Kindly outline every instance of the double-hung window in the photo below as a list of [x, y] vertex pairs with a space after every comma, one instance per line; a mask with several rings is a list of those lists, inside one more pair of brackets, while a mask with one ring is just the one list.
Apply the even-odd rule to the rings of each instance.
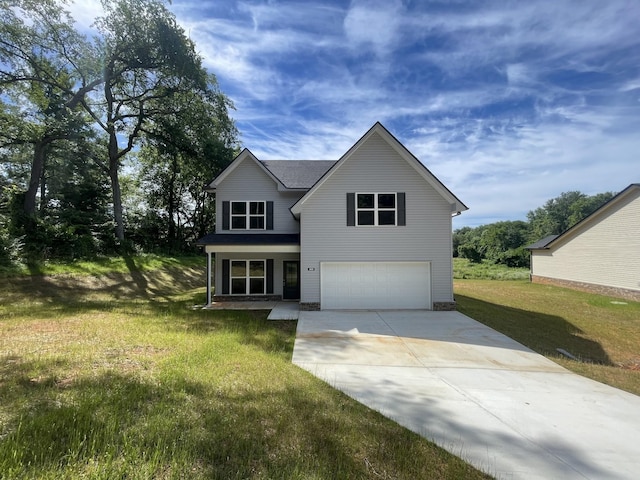
[[388, 225], [395, 226], [397, 223], [397, 193], [356, 193], [355, 204], [356, 226], [381, 226]]
[[230, 291], [232, 295], [260, 295], [265, 294], [266, 280], [265, 260], [231, 260], [230, 271]]
[[265, 207], [266, 201], [231, 201], [231, 229], [242, 230], [265, 230], [265, 217], [266, 209]]

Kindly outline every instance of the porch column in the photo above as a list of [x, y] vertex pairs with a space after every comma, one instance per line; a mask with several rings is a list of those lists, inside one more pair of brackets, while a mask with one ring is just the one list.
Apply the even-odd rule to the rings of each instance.
[[211, 305], [212, 293], [212, 256], [211, 252], [207, 251], [207, 277], [206, 300], [206, 305], [209, 306]]

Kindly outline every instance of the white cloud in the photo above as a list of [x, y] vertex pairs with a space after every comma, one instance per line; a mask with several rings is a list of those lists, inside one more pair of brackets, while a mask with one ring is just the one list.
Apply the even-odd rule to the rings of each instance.
[[403, 16], [403, 6], [399, 0], [353, 0], [344, 19], [344, 31], [352, 49], [359, 50], [370, 48], [380, 57], [388, 55], [395, 46], [399, 34], [400, 22]]
[[86, 34], [92, 31], [92, 27], [91, 26], [97, 17], [103, 15], [104, 13], [100, 0], [74, 0], [65, 7], [71, 14], [75, 21], [78, 28], [82, 33]]
[[[398, 0], [355, 0], [346, 6], [342, 2], [310, 1], [230, 1], [212, 3], [190, 0], [174, 0], [170, 7], [205, 59], [205, 65], [217, 75], [224, 90], [237, 105], [234, 114], [245, 143], [259, 158], [337, 159], [376, 121], [381, 121], [472, 209], [455, 220], [456, 225], [485, 223], [501, 219], [517, 219], [564, 191], [579, 190], [589, 194], [620, 189], [640, 179], [636, 153], [640, 150], [640, 104], [638, 100], [640, 43], [637, 33], [640, 3], [633, 1], [499, 2], [402, 2]], [[94, 20], [99, 1], [76, 2], [71, 10], [77, 18]], [[580, 84], [580, 76], [599, 75], [601, 83]]]

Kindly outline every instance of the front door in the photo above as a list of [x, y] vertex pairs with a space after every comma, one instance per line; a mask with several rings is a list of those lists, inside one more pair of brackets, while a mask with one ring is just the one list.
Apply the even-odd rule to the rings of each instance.
[[288, 300], [295, 300], [300, 298], [300, 261], [283, 261], [283, 299]]

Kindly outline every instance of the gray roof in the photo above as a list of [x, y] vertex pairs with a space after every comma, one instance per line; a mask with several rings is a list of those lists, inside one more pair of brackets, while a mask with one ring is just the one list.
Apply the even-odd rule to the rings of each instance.
[[201, 245], [300, 245], [300, 234], [286, 234], [264, 233], [260, 234], [250, 233], [238, 233], [236, 234], [218, 233], [213, 232], [197, 240], [196, 244]]
[[543, 249], [547, 247], [547, 245], [557, 238], [560, 235], [549, 235], [538, 241], [532, 244], [525, 247], [525, 249], [533, 250], [536, 249]]
[[317, 160], [269, 160], [259, 162], [272, 173], [285, 187], [293, 189], [310, 189], [337, 161]]

